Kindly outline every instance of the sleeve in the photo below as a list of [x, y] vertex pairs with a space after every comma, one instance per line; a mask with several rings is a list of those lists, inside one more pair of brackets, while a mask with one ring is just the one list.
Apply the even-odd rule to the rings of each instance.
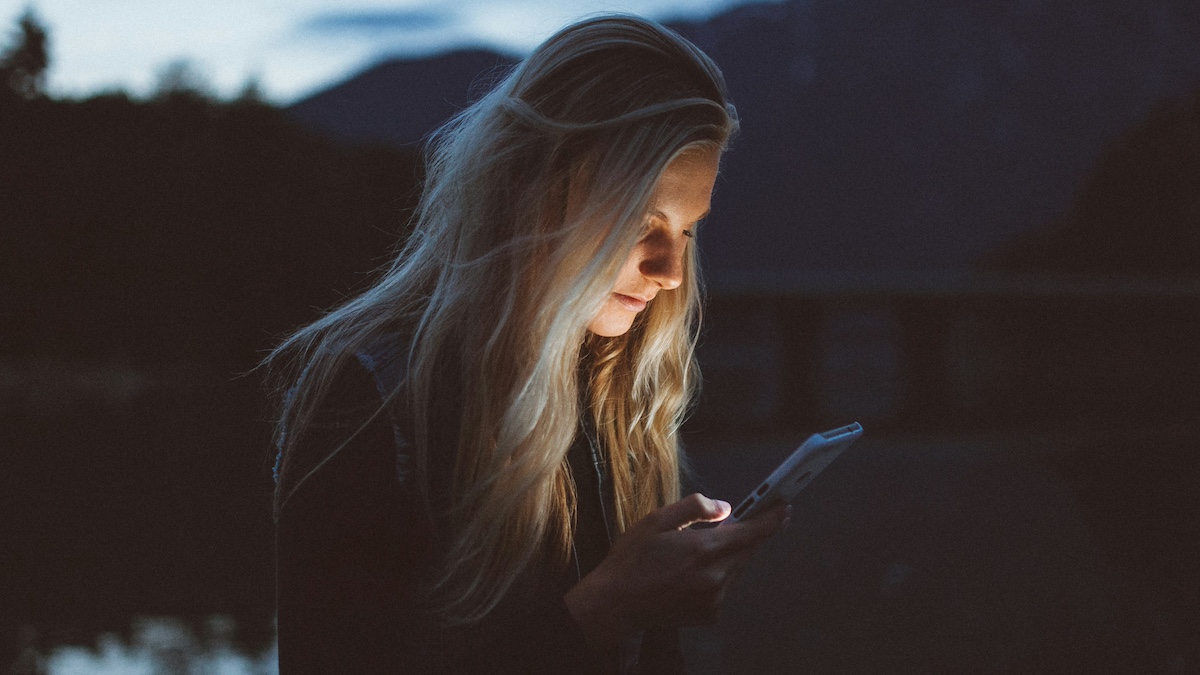
[[[398, 477], [396, 447], [389, 417], [383, 413], [302, 482], [280, 510], [277, 528], [277, 611], [280, 673], [391, 672], [418, 669], [428, 624], [416, 609], [413, 590], [421, 553], [428, 540], [408, 517]], [[337, 447], [378, 408], [380, 399], [366, 370], [348, 368], [335, 382], [328, 400], [299, 442], [313, 450], [328, 452]]]
[[616, 654], [602, 654], [592, 649], [564, 603], [562, 590], [548, 590], [547, 585], [533, 582], [537, 574], [526, 575], [523, 588], [517, 587], [482, 621], [464, 632], [461, 637], [466, 648], [453, 657], [447, 672], [462, 673], [569, 673], [581, 675], [618, 672]]

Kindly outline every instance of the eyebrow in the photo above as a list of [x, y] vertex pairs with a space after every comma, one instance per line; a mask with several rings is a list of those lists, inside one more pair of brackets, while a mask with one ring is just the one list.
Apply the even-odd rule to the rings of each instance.
[[[688, 224], [689, 226], [694, 225], [708, 216], [711, 212], [711, 207], [704, 212], [695, 220]], [[669, 221], [669, 218], [660, 210], [656, 209], [651, 212], [653, 216]]]

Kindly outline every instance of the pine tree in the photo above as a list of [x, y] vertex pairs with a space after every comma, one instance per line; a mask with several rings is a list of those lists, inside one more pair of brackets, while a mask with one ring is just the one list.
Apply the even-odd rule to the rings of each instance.
[[12, 94], [27, 100], [46, 95], [46, 71], [49, 65], [48, 44], [48, 32], [30, 8], [18, 19], [16, 34], [12, 44], [0, 56], [0, 89], [6, 94]]

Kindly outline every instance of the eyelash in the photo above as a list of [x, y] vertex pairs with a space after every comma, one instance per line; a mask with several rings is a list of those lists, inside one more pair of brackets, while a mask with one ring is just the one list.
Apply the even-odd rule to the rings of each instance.
[[[682, 230], [682, 234], [686, 237], [690, 239], [695, 239], [695, 234], [694, 230], [690, 229]], [[647, 218], [647, 219], [642, 231], [642, 236], [644, 237], [651, 227], [651, 218]]]

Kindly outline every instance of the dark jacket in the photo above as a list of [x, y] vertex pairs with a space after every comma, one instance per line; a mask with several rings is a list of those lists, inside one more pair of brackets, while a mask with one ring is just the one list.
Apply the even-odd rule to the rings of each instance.
[[[347, 445], [312, 472], [281, 508], [277, 525], [277, 596], [280, 673], [548, 673], [683, 672], [676, 629], [649, 631], [615, 653], [599, 653], [590, 647], [562, 601], [564, 593], [601, 561], [609, 548], [611, 497], [604, 484], [603, 465], [590, 450], [588, 434], [580, 432], [568, 456], [578, 493], [578, 520], [572, 564], [564, 571], [540, 563], [525, 572], [497, 608], [478, 624], [465, 628], [443, 628], [420, 604], [417, 586], [435, 560], [431, 527], [419, 513], [410, 483], [402, 416], [394, 409], [374, 417]], [[370, 418], [402, 376], [398, 344], [391, 343], [363, 353], [339, 374], [316, 417], [292, 450], [300, 466], [314, 466]], [[430, 465], [431, 494], [437, 499], [439, 476], [449, 469]]]

